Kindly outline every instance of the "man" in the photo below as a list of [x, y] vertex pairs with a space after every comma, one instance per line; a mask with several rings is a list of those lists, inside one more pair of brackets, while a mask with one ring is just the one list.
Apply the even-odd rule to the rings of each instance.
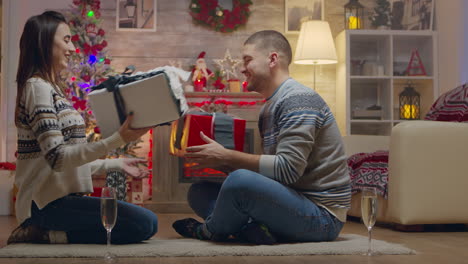
[[346, 213], [350, 203], [350, 183], [342, 141], [337, 125], [329, 108], [320, 96], [311, 89], [290, 78], [288, 68], [292, 58], [291, 46], [281, 33], [269, 29], [252, 34], [244, 43], [242, 72], [246, 77], [249, 91], [255, 91], [267, 98], [260, 114], [259, 127], [263, 143], [263, 155], [255, 155], [226, 149], [201, 133], [207, 144], [188, 148], [185, 157], [191, 161], [198, 163], [198, 167], [229, 168], [233, 170], [222, 184], [208, 183], [193, 184], [188, 195], [189, 204], [199, 216], [205, 219], [205, 224], [190, 218], [177, 221], [172, 225], [181, 236], [203, 239], [220, 240], [232, 235], [256, 244], [271, 244], [277, 242], [314, 241], [328, 241], [336, 239], [346, 220]]

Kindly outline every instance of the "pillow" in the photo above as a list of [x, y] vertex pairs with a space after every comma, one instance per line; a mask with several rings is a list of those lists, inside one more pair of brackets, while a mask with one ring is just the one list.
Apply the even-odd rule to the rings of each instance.
[[449, 91], [441, 95], [432, 106], [427, 114], [424, 119], [434, 121], [461, 122], [468, 122], [468, 83], [467, 83]]

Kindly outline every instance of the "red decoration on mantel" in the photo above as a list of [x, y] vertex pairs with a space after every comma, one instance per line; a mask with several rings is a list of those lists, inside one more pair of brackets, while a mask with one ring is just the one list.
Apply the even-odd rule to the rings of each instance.
[[209, 105], [212, 103], [214, 103], [216, 105], [224, 104], [225, 105], [236, 105], [240, 106], [253, 105], [257, 105], [257, 104], [261, 105], [265, 103], [266, 101], [265, 99], [261, 100], [251, 101], [235, 101], [237, 102], [221, 99], [213, 101], [191, 102], [188, 103], [189, 106], [202, 107], [205, 105]]

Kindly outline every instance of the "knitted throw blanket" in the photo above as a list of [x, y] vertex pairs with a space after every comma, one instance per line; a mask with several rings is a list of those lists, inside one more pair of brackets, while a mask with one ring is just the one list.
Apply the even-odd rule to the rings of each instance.
[[361, 191], [363, 187], [375, 187], [378, 194], [382, 196], [386, 199], [387, 197], [388, 169], [388, 151], [378, 151], [370, 153], [357, 153], [348, 158], [348, 167], [351, 180], [351, 186], [353, 194]]
[[447, 92], [440, 96], [432, 106], [428, 113], [424, 119], [427, 120], [437, 121], [460, 122], [468, 122], [468, 84], [465, 84]]

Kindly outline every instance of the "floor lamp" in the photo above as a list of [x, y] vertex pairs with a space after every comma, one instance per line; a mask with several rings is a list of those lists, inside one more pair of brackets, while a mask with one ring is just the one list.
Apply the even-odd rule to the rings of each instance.
[[337, 57], [334, 43], [328, 22], [320, 20], [310, 20], [302, 23], [294, 57], [294, 64], [313, 65], [314, 67], [314, 91], [316, 88], [316, 65], [327, 64], [337, 64]]

